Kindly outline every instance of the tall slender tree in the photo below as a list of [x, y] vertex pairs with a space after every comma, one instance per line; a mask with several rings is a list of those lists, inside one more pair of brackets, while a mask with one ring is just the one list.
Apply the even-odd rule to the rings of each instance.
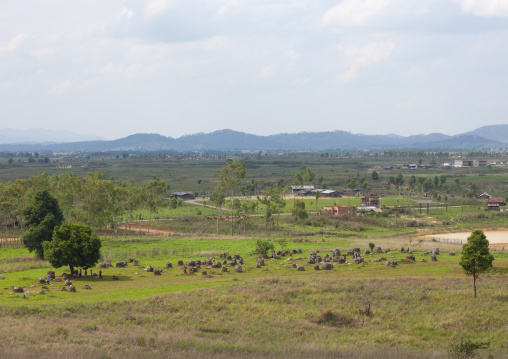
[[236, 192], [238, 188], [241, 184], [246, 175], [246, 170], [244, 162], [240, 161], [232, 161], [227, 163], [225, 167], [218, 169], [218, 173], [220, 178], [220, 182], [224, 189], [224, 192], [227, 197], [229, 197], [230, 205], [231, 229], [231, 235], [233, 235], [233, 200]]
[[218, 210], [217, 221], [217, 234], [219, 234], [219, 227], [221, 214], [222, 206], [224, 205], [225, 201], [225, 196], [226, 196], [224, 187], [222, 183], [219, 183], [215, 188], [210, 197], [210, 199], [217, 209]]

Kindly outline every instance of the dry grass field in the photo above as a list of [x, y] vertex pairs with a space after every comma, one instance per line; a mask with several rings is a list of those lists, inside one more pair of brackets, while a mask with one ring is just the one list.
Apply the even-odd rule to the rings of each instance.
[[[508, 256], [502, 251], [495, 252], [495, 270], [480, 276], [477, 299], [472, 297], [472, 280], [462, 274], [458, 263], [460, 256], [450, 256], [446, 251], [461, 248], [456, 244], [427, 241], [409, 244], [407, 237], [380, 239], [376, 242], [383, 247], [401, 245], [414, 247], [416, 262], [404, 262], [405, 255], [392, 247], [392, 253], [364, 255], [366, 263], [339, 265], [329, 271], [313, 269], [314, 265], [306, 264], [309, 253], [319, 248], [321, 255], [333, 248], [367, 247], [367, 241], [344, 242], [340, 239], [329, 239], [325, 242], [291, 243], [291, 247], [303, 247], [302, 259], [288, 260], [288, 256], [266, 261], [266, 267], [255, 268], [256, 256], [249, 254], [254, 246], [254, 239], [212, 239], [190, 237], [177, 239], [146, 238], [141, 241], [107, 239], [103, 254], [113, 260], [127, 259], [119, 256], [137, 253], [142, 266], [105, 269], [103, 279], [76, 279], [77, 293], [61, 292], [62, 283], [52, 282], [42, 294], [34, 294], [43, 287], [36, 279], [50, 269], [47, 262], [34, 260], [21, 249], [10, 249], [0, 264], [0, 269], [6, 279], [0, 282], [0, 358], [7, 358], [198, 358], [281, 358], [449, 358], [448, 349], [463, 338], [490, 343], [490, 348], [478, 351], [483, 358], [504, 358], [508, 356]], [[169, 261], [204, 258], [228, 249], [244, 257], [243, 273], [223, 272], [203, 267], [196, 275], [186, 276], [176, 265], [158, 277], [143, 270], [148, 264], [160, 269]], [[25, 299], [12, 292], [11, 285], [22, 285], [33, 293]], [[442, 249], [437, 262], [431, 262], [425, 250], [437, 246]], [[400, 264], [393, 268], [373, 260], [383, 256]], [[163, 249], [186, 245], [188, 250], [172, 252]], [[293, 262], [305, 266], [303, 273], [292, 267]], [[83, 290], [83, 284], [91, 284], [93, 290]], [[120, 275], [120, 281], [111, 281], [113, 274]]]

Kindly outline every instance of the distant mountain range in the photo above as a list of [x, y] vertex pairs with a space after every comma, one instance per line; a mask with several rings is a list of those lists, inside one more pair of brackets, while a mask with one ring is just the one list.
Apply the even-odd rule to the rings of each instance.
[[[48, 143], [48, 138], [43, 136], [43, 131], [52, 132], [48, 130], [36, 130], [40, 139], [45, 139], [39, 143], [27, 143], [26, 139], [20, 143], [12, 144], [12, 138], [6, 143], [6, 130], [0, 130], [0, 150], [5, 151], [93, 152], [116, 151], [173, 151], [180, 152], [213, 150], [220, 151], [248, 150], [257, 151], [263, 150], [274, 151], [314, 151], [338, 149], [353, 150], [360, 150], [387, 149], [400, 150], [419, 149], [440, 151], [485, 149], [492, 148], [508, 148], [508, 125], [493, 125], [479, 128], [473, 131], [452, 136], [436, 133], [425, 135], [402, 136], [394, 134], [384, 135], [374, 135], [354, 134], [343, 131], [319, 132], [305, 132], [293, 134], [280, 134], [265, 136], [261, 136], [225, 129], [206, 134], [202, 133], [184, 136], [177, 138], [166, 137], [158, 134], [136, 134], [116, 140], [97, 140], [61, 141], [57, 143]], [[66, 140], [73, 138], [67, 133]]]

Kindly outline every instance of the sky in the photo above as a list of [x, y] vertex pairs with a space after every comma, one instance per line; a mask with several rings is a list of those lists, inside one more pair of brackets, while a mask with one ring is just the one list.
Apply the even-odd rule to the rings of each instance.
[[139, 0], [0, 0], [0, 128], [30, 129], [43, 128], [95, 134], [108, 139], [116, 139], [136, 133], [156, 133], [176, 138], [183, 135], [229, 129], [260, 135], [341, 130], [354, 133], [407, 135], [438, 132], [455, 135], [489, 124], [508, 124], [508, 0]]

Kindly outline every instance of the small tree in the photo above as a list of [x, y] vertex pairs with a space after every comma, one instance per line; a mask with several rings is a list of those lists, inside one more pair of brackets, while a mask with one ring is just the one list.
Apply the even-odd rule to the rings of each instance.
[[305, 202], [302, 200], [297, 200], [294, 202], [294, 206], [292, 210], [292, 215], [297, 221], [302, 220], [308, 218], [308, 214], [305, 209]]
[[44, 254], [42, 244], [46, 241], [51, 241], [54, 229], [62, 223], [64, 218], [61, 210], [56, 199], [50, 195], [48, 191], [41, 191], [36, 194], [33, 201], [23, 212], [23, 221], [25, 226], [28, 230], [22, 235], [22, 241], [25, 246], [30, 252], [35, 251], [37, 257], [44, 259]]
[[72, 275], [74, 271], [74, 267], [93, 267], [98, 263], [100, 256], [101, 241], [97, 235], [93, 233], [90, 227], [85, 225], [66, 222], [59, 227], [55, 228], [52, 241], [45, 241], [43, 244], [45, 258], [50, 262], [53, 267], [57, 268], [68, 265]]
[[259, 195], [257, 198], [258, 202], [265, 206], [265, 220], [267, 235], [269, 227], [274, 223], [273, 215], [277, 215], [277, 227], [280, 211], [286, 206], [286, 202], [282, 194], [282, 189], [274, 187], [269, 187], [265, 192], [262, 198]]
[[375, 181], [379, 180], [379, 175], [377, 171], [373, 171], [371, 175], [372, 180]]
[[172, 197], [170, 201], [169, 200], [169, 205], [170, 209], [176, 209], [178, 205], [178, 201], [177, 201], [176, 197]]
[[218, 211], [217, 220], [217, 234], [219, 234], [219, 226], [222, 207], [224, 205], [226, 196], [225, 191], [224, 185], [220, 182], [215, 188], [210, 197], [210, 199], [212, 202], [216, 207]]
[[241, 184], [246, 175], [246, 171], [245, 164], [241, 161], [234, 161], [228, 162], [226, 166], [218, 169], [218, 173], [220, 178], [219, 183], [226, 197], [229, 197], [230, 204], [231, 234], [233, 236], [233, 201], [235, 193], [237, 189]]
[[260, 252], [262, 254], [266, 256], [269, 250], [274, 250], [274, 244], [267, 240], [258, 240], [256, 244], [257, 248]]
[[316, 199], [316, 212], [318, 212], [318, 201], [320, 197], [321, 196], [320, 191], [316, 191], [315, 197]]
[[282, 251], [284, 251], [287, 245], [287, 239], [285, 238], [281, 238], [277, 240], [276, 241], [279, 246], [280, 246]]
[[465, 273], [473, 276], [474, 290], [474, 297], [476, 297], [476, 279], [479, 273], [483, 272], [492, 267], [493, 257], [489, 251], [489, 242], [482, 230], [475, 230], [468, 238], [468, 242], [463, 246], [462, 253], [462, 258], [459, 263], [465, 271]]
[[375, 246], [375, 244], [371, 242], [371, 243], [368, 244], [371, 251], [374, 250]]

